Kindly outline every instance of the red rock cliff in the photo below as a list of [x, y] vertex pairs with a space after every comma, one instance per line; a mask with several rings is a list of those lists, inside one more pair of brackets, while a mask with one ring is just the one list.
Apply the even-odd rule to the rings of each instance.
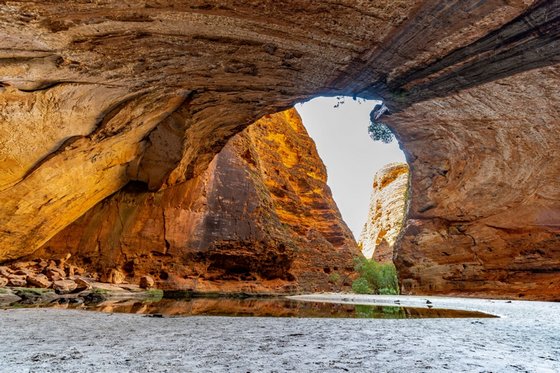
[[335, 285], [328, 280], [336, 272], [341, 278], [350, 274], [353, 266], [353, 257], [359, 255], [357, 247], [334, 202], [326, 182], [326, 171], [311, 140], [307, 134], [296, 111], [292, 109], [263, 118], [232, 139], [211, 163], [209, 169], [201, 176], [158, 192], [147, 192], [145, 184], [135, 183], [103, 201], [44, 245], [35, 255], [39, 257], [56, 257], [70, 253], [74, 262], [93, 272], [104, 274], [113, 269], [123, 272], [130, 281], [138, 281], [140, 276], [148, 274], [156, 278], [159, 286], [170, 289], [187, 289], [201, 291], [269, 291], [275, 292], [325, 290], [333, 289]]

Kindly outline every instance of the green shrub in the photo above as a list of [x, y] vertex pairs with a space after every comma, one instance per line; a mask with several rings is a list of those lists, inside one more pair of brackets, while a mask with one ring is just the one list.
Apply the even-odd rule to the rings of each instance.
[[395, 266], [391, 263], [381, 264], [372, 259], [370, 260], [363, 258], [357, 258], [355, 268], [360, 275], [358, 279], [353, 282], [352, 287], [353, 291], [360, 294], [378, 294], [395, 295], [399, 293], [398, 280]]
[[381, 295], [398, 295], [398, 291], [396, 289], [392, 288], [381, 288], [383, 289], [379, 289], [378, 293]]
[[352, 289], [355, 293], [362, 294], [370, 294], [372, 293], [372, 289], [370, 287], [368, 282], [365, 278], [361, 277], [352, 282]]
[[333, 272], [329, 277], [329, 282], [333, 283], [333, 284], [337, 285], [341, 282], [342, 278], [339, 273]]
[[156, 301], [160, 301], [163, 297], [164, 293], [163, 290], [157, 289], [148, 289], [150, 290], [146, 290], [145, 295], [146, 293], [146, 299], [153, 302]]

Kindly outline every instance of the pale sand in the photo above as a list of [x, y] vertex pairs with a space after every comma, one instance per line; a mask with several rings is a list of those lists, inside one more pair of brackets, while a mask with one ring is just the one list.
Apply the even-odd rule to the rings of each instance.
[[5, 372], [344, 372], [560, 372], [560, 303], [504, 301], [429, 297], [391, 297], [324, 294], [312, 298], [364, 303], [379, 301], [390, 304], [399, 299], [402, 305], [425, 306], [427, 298], [437, 307], [477, 310], [500, 315], [500, 319], [407, 319], [403, 320], [355, 319], [232, 318], [220, 317], [148, 318], [133, 314], [115, 314], [53, 309], [20, 309], [0, 311], [0, 371]]

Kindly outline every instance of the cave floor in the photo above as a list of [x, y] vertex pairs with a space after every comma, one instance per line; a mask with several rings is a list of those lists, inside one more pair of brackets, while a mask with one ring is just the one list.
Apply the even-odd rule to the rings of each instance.
[[0, 372], [294, 372], [443, 372], [560, 372], [560, 303], [534, 302], [431, 297], [332, 295], [316, 295], [314, 299], [363, 303], [380, 302], [391, 304], [396, 300], [406, 306], [425, 306], [428, 299], [434, 307], [475, 310], [499, 315], [501, 318], [467, 319], [352, 319], [199, 317], [155, 318], [134, 314], [117, 314], [55, 309], [12, 309], [0, 311]]

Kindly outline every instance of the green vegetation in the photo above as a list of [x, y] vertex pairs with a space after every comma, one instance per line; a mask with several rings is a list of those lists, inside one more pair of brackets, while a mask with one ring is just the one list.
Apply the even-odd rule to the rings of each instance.
[[150, 301], [151, 302], [159, 301], [163, 298], [164, 294], [163, 290], [159, 289], [150, 289], [146, 291], [146, 300]]
[[329, 282], [330, 282], [336, 285], [340, 285], [341, 281], [342, 281], [342, 277], [338, 273], [334, 272], [329, 277]]
[[368, 127], [368, 133], [371, 139], [375, 141], [380, 141], [387, 144], [392, 142], [394, 137], [393, 133], [391, 131], [388, 126], [380, 122], [371, 121]]
[[355, 258], [355, 269], [361, 276], [352, 283], [352, 288], [355, 293], [362, 294], [376, 294], [395, 295], [399, 293], [398, 280], [395, 266], [391, 263], [383, 264], [379, 263], [374, 260], [370, 260], [363, 258]]
[[33, 297], [40, 297], [46, 294], [50, 293], [54, 294], [54, 292], [52, 289], [38, 288], [21, 288], [17, 287], [19, 288], [13, 288], [13, 290], [18, 296], [26, 298]]
[[101, 295], [105, 295], [109, 293], [110, 292], [106, 289], [98, 288], [93, 288], [91, 291], [92, 294]]

